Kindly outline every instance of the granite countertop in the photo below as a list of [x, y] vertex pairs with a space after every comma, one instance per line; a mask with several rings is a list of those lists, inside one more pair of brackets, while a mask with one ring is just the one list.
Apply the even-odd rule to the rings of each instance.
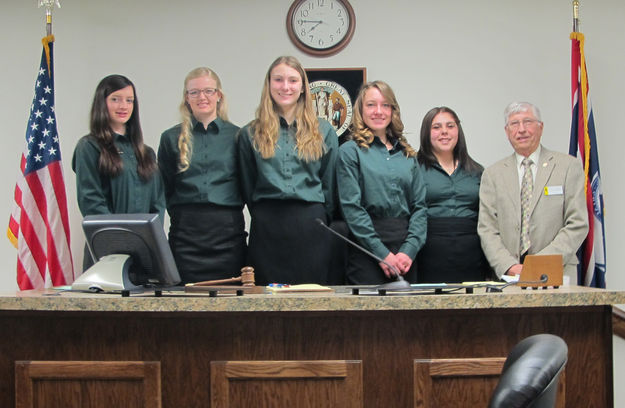
[[55, 291], [25, 291], [13, 293], [0, 293], [0, 311], [40, 311], [135, 312], [304, 312], [416, 310], [446, 310], [533, 307], [598, 306], [625, 303], [625, 292], [574, 286], [565, 286], [558, 289], [523, 290], [517, 287], [507, 287], [500, 293], [488, 293], [483, 289], [475, 289], [475, 293], [467, 294], [463, 290], [450, 294], [434, 294], [430, 292], [410, 295], [404, 294], [388, 294], [382, 297], [376, 294], [352, 295], [350, 287], [333, 287], [335, 293], [247, 294], [238, 297], [233, 294], [220, 294], [216, 297], [209, 297], [207, 293], [186, 293], [182, 291], [164, 291], [162, 297], [155, 297], [153, 292], [122, 297], [118, 294], [97, 294]]

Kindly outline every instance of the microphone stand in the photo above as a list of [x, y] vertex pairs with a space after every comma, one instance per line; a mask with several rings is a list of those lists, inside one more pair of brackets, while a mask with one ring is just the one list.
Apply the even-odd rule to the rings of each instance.
[[509, 282], [504, 285], [500, 286], [487, 286], [487, 290], [491, 292], [501, 292], [506, 288], [509, 286], [516, 285], [527, 285], [545, 283], [548, 281], [548, 277], [546, 274], [542, 274], [539, 281], [513, 281]]
[[379, 285], [377, 289], [396, 290], [405, 290], [411, 288], [410, 283], [406, 281], [395, 267], [379, 257], [346, 237], [335, 231], [328, 226], [320, 219], [316, 217], [315, 221], [321, 226], [336, 236], [355, 247], [379, 262], [387, 266], [395, 275], [396, 280], [394, 281]]

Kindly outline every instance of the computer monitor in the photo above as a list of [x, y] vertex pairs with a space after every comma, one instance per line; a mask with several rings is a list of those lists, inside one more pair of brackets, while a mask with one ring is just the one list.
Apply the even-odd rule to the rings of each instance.
[[107, 214], [86, 216], [82, 223], [87, 243], [94, 265], [82, 274], [72, 285], [72, 290], [113, 291], [136, 290], [146, 288], [161, 288], [178, 284], [181, 280], [158, 214]]

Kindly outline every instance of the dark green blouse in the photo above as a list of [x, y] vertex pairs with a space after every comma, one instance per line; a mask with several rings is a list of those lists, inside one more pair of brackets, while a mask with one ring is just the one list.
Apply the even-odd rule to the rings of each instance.
[[437, 164], [426, 169], [422, 164], [421, 167], [426, 187], [426, 202], [428, 218], [451, 217], [462, 217], [475, 219], [477, 220], [479, 208], [479, 192], [481, 172], [470, 173], [462, 169], [457, 169], [453, 174], [449, 175]]
[[180, 152], [177, 141], [181, 131], [180, 123], [162, 133], [158, 153], [158, 159], [165, 188], [165, 194], [168, 211], [177, 204], [208, 203], [226, 206], [244, 206], [240, 191], [237, 162], [237, 133], [239, 128], [231, 123], [217, 118], [205, 129], [202, 123], [192, 119], [192, 153], [189, 168], [183, 172], [179, 172]]
[[253, 146], [251, 131], [249, 124], [241, 129], [239, 139], [239, 159], [241, 184], [244, 197], [247, 204], [252, 207], [254, 203], [264, 199], [297, 200], [323, 203], [330, 220], [334, 212], [335, 200], [335, 171], [338, 152], [338, 138], [334, 129], [327, 121], [319, 118], [319, 129], [324, 138], [325, 151], [321, 159], [311, 162], [307, 162], [300, 159], [297, 152], [295, 136], [297, 128], [295, 123], [289, 126], [284, 119], [280, 118], [279, 136], [273, 157], [264, 159]]
[[414, 158], [407, 158], [397, 143], [390, 152], [376, 136], [369, 148], [361, 148], [353, 141], [348, 141], [341, 146], [337, 173], [337, 182], [341, 208], [345, 219], [352, 233], [362, 245], [383, 260], [390, 252], [379, 238], [372, 224], [372, 218], [404, 217], [409, 218], [409, 227], [408, 234], [400, 250], [413, 260], [425, 241], [427, 229], [425, 199], [425, 188], [420, 168]]
[[[150, 180], [146, 182], [139, 177], [137, 170], [137, 160], [130, 142], [126, 136], [115, 135], [115, 144], [119, 151], [122, 161], [123, 169], [119, 175], [111, 178], [100, 173], [98, 167], [100, 148], [95, 139], [88, 135], [81, 138], [77, 143], [72, 160], [72, 168], [76, 175], [78, 205], [83, 216], [99, 214], [124, 213], [159, 213], [163, 221], [165, 205], [164, 192], [160, 174], [157, 170]], [[154, 155], [152, 149], [148, 147], [150, 153]]]

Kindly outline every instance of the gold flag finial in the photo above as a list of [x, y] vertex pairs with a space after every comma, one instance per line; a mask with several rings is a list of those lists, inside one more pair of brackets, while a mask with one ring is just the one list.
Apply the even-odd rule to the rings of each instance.
[[43, 7], [45, 6], [46, 8], [51, 10], [54, 6], [55, 5], [59, 8], [61, 7], [59, 1], [60, 0], [39, 0], [39, 7]]
[[46, 31], [48, 36], [51, 35], [52, 27], [51, 29], [52, 23], [52, 11], [55, 5], [59, 8], [61, 7], [59, 1], [60, 0], [39, 0], [38, 5], [39, 8], [44, 7], [46, 8]]

